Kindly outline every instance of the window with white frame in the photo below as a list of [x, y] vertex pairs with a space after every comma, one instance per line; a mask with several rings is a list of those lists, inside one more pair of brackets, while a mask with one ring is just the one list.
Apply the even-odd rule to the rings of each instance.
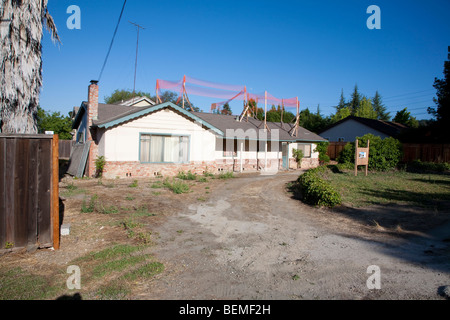
[[311, 156], [311, 144], [306, 144], [298, 143], [296, 148], [303, 151], [303, 157], [306, 158], [310, 158]]
[[184, 163], [189, 161], [189, 136], [183, 136], [162, 135], [154, 134], [141, 134], [140, 139], [140, 161], [146, 163]]

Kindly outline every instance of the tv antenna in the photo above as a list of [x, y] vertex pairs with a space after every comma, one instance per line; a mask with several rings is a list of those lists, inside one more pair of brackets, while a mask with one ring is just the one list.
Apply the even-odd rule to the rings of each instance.
[[140, 29], [146, 30], [145, 29], [145, 28], [138, 24], [133, 22], [129, 21], [129, 23], [137, 27], [137, 40], [136, 51], [135, 68], [134, 77], [133, 94], [133, 99], [135, 96], [136, 76], [137, 69], [138, 55], [139, 39], [139, 35]]

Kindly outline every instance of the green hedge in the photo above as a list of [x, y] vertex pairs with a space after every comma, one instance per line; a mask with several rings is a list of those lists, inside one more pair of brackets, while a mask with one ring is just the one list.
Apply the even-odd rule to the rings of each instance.
[[[367, 134], [362, 137], [357, 137], [359, 147], [367, 147], [367, 140], [370, 140], [369, 151], [369, 170], [380, 171], [384, 171], [396, 168], [402, 158], [402, 147], [400, 141], [391, 137], [381, 139], [381, 137], [371, 134]], [[355, 151], [355, 143], [351, 142], [346, 145], [338, 157], [338, 163], [345, 164], [354, 163]]]
[[332, 207], [341, 204], [341, 197], [339, 193], [323, 178], [323, 174], [329, 169], [323, 166], [317, 168], [308, 170], [298, 178], [296, 182], [298, 190], [303, 201], [308, 204], [321, 206]]

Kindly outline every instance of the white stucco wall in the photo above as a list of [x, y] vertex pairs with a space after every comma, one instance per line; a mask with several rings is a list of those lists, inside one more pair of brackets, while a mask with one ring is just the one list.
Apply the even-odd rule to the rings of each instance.
[[139, 156], [140, 134], [150, 133], [155, 134], [167, 134], [184, 135], [189, 136], [189, 161], [211, 161], [215, 160], [215, 137], [214, 133], [204, 129], [199, 125], [179, 114], [169, 109], [164, 109], [138, 119], [130, 121], [113, 128], [107, 129], [100, 140], [100, 145], [105, 145], [99, 149], [103, 149], [104, 155], [107, 161], [139, 161]]

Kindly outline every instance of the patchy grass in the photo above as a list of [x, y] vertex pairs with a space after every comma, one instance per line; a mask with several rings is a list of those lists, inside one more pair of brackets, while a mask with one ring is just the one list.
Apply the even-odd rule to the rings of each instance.
[[230, 171], [228, 172], [221, 173], [216, 177], [219, 179], [227, 179], [234, 178], [234, 173]]
[[450, 175], [444, 174], [425, 174], [411, 173], [403, 171], [377, 172], [369, 172], [367, 177], [360, 171], [356, 177], [353, 171], [340, 170], [333, 166], [326, 177], [333, 187], [341, 194], [343, 204], [349, 205], [353, 207], [362, 207], [377, 204], [404, 204], [418, 206], [433, 209], [442, 207], [446, 201], [450, 201]]
[[18, 267], [7, 270], [0, 270], [0, 300], [42, 300], [54, 296], [57, 292], [62, 290], [62, 285], [56, 285], [52, 278], [47, 278], [41, 275], [33, 274]]
[[190, 189], [189, 185], [180, 180], [172, 179], [172, 181], [169, 181], [169, 179], [166, 179], [163, 184], [163, 185], [174, 193], [177, 194], [186, 193], [190, 191]]

